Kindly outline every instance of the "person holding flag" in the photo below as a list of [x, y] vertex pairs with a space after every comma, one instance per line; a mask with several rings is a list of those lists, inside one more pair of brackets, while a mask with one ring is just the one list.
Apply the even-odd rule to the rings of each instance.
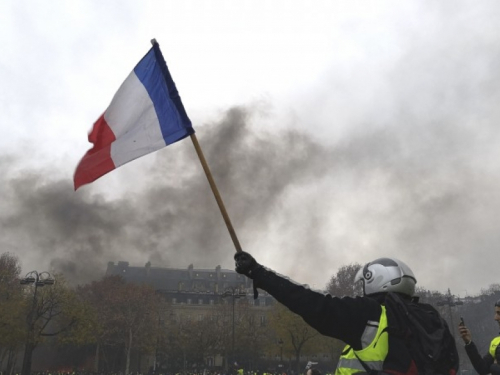
[[[353, 283], [362, 285], [363, 296], [347, 297], [334, 296], [311, 290], [308, 286], [299, 284], [259, 264], [251, 254], [242, 251], [234, 255], [236, 272], [245, 275], [253, 280], [254, 294], [257, 295], [257, 288], [265, 290], [279, 302], [304, 319], [304, 321], [323, 335], [343, 340], [346, 344], [339, 360], [335, 375], [367, 374], [410, 374], [414, 375], [427, 374], [456, 375], [458, 370], [458, 355], [454, 339], [444, 320], [435, 309], [425, 304], [421, 304], [414, 298], [416, 279], [411, 269], [403, 262], [394, 258], [380, 258], [368, 263], [357, 272]], [[432, 347], [424, 347], [420, 339], [424, 336], [412, 337], [413, 342], [406, 341], [408, 332], [414, 335], [417, 331], [404, 331], [400, 328], [410, 328], [397, 322], [406, 322], [407, 317], [404, 312], [415, 311], [413, 307], [423, 313], [421, 322], [432, 329]], [[436, 354], [436, 361], [427, 355], [427, 348]], [[404, 311], [398, 314], [398, 310]]]

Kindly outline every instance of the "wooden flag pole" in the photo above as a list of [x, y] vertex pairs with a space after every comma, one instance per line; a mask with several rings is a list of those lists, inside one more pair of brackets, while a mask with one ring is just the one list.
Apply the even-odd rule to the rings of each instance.
[[[207, 177], [209, 183], [214, 195], [225, 222], [237, 252], [242, 252], [242, 250], [239, 242], [224, 205], [215, 183], [207, 163], [197, 139], [196, 135], [193, 132], [190, 136], [203, 168]], [[156, 40], [156, 39], [152, 39], [150, 43], [154, 46], [159, 43]], [[168, 69], [165, 65], [165, 68], [168, 73]], [[175, 83], [174, 88], [175, 90]]]
[[209, 168], [200, 146], [196, 136], [193, 132], [190, 136], [203, 168], [207, 177], [209, 183], [218, 205], [231, 237], [237, 252], [241, 252], [242, 250], [234, 229], [231, 223], [230, 219], [226, 210], [223, 202]]

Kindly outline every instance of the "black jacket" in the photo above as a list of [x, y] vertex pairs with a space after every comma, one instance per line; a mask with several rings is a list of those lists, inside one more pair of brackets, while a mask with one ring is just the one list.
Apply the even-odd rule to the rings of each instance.
[[474, 368], [478, 373], [479, 375], [492, 374], [496, 375], [500, 374], [500, 365], [494, 363], [494, 359], [489, 352], [482, 357], [479, 353], [477, 348], [474, 342], [470, 342], [472, 343], [465, 345], [466, 352]]
[[[379, 322], [382, 311], [381, 303], [386, 302], [386, 294], [382, 292], [379, 296], [359, 297], [344, 297], [340, 298], [309, 289], [306, 285], [300, 285], [263, 267], [259, 267], [251, 273], [255, 287], [266, 291], [293, 312], [301, 316], [306, 322], [320, 333], [343, 341], [355, 350], [364, 349], [361, 339], [368, 325], [373, 327], [373, 322]], [[416, 370], [410, 351], [405, 342], [405, 338], [400, 335], [396, 334], [389, 337], [389, 346], [394, 347], [389, 352], [384, 364], [385, 368], [398, 372], [407, 372]], [[446, 361], [438, 363], [439, 367], [450, 366], [446, 369], [436, 368], [441, 373], [455, 373], [458, 369], [458, 355], [453, 338], [445, 323], [440, 316], [439, 321], [443, 323], [448, 335], [443, 332], [443, 343], [448, 340], [451, 346], [449, 354], [444, 352], [439, 354], [445, 356]], [[387, 314], [388, 324], [393, 316], [393, 329], [398, 327], [397, 317], [388, 310]], [[399, 298], [406, 299], [401, 294]]]
[[381, 314], [381, 304], [371, 297], [346, 297], [340, 298], [309, 289], [307, 286], [298, 284], [263, 267], [259, 267], [252, 274], [254, 286], [267, 292], [293, 312], [299, 315], [311, 326], [324, 335], [339, 339], [350, 345], [356, 350], [362, 349], [361, 338], [368, 321], [379, 321]]

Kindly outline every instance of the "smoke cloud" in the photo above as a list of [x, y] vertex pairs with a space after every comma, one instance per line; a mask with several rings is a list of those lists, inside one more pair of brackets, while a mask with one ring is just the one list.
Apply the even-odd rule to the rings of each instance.
[[[264, 264], [297, 280], [321, 289], [340, 266], [354, 262], [363, 263], [385, 255], [402, 259], [414, 270], [420, 286], [444, 292], [448, 287], [456, 294], [475, 293], [497, 281], [496, 253], [500, 237], [498, 214], [500, 210], [500, 136], [498, 129], [500, 93], [500, 3], [487, 1], [477, 4], [450, 2], [411, 2], [418, 17], [418, 24], [392, 16], [395, 37], [393, 46], [390, 41], [373, 41], [350, 59], [333, 61], [331, 70], [298, 94], [290, 94], [290, 113], [274, 114], [272, 98], [265, 105], [243, 104], [223, 111], [218, 118], [194, 127], [242, 247]], [[232, 267], [233, 244], [193, 148], [188, 139], [155, 153], [147, 162], [135, 161], [102, 178], [123, 188], [119, 194], [109, 195], [90, 184], [74, 192], [70, 176], [62, 176], [47, 166], [27, 167], [24, 155], [2, 153], [0, 157], [0, 251], [17, 253], [26, 272], [35, 269], [60, 271], [74, 283], [84, 283], [102, 276], [108, 261], [127, 261], [138, 267], [149, 261], [155, 266], [186, 268], [191, 263], [197, 268]], [[129, 190], [132, 181], [140, 181], [141, 189]]]
[[[465, 272], [470, 265], [486, 270], [491, 266], [488, 257], [494, 254], [499, 235], [494, 224], [500, 201], [496, 194], [499, 182], [484, 162], [496, 140], [482, 141], [474, 129], [443, 121], [446, 126], [433, 126], [434, 122], [413, 124], [403, 117], [381, 129], [353, 134], [328, 147], [303, 132], [292, 130], [277, 132], [256, 131], [251, 125], [258, 108], [237, 107], [225, 112], [219, 121], [201, 127], [198, 136], [234, 226], [244, 249], [253, 253], [260, 261], [296, 278], [322, 287], [338, 267], [353, 262], [365, 262], [380, 256], [396, 256], [411, 264], [418, 276], [426, 275], [420, 284], [442, 290], [450, 285], [442, 285], [444, 275], [452, 283], [458, 283], [455, 271]], [[179, 147], [158, 152], [152, 168], [141, 174], [146, 189], [115, 198], [94, 194], [87, 186], [73, 193], [72, 180], [52, 180], [46, 171], [14, 171], [15, 158], [2, 158], [4, 208], [0, 217], [3, 250], [17, 253], [33, 267], [45, 266], [63, 273], [74, 282], [83, 283], [102, 276], [108, 261], [124, 260], [140, 267], [150, 260], [154, 266], [186, 268], [191, 262], [198, 268], [230, 267], [234, 248], [215, 201], [189, 139]], [[485, 288], [493, 277], [476, 276]]]

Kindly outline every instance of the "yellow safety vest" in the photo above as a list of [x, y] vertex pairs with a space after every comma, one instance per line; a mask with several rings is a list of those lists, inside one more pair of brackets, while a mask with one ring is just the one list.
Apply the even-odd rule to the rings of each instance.
[[384, 361], [388, 353], [388, 335], [385, 330], [387, 327], [387, 318], [385, 306], [381, 306], [382, 310], [379, 322], [373, 321], [368, 321], [361, 339], [362, 345], [362, 349], [357, 351], [353, 350], [349, 345], [345, 347], [339, 360], [335, 375], [349, 375], [361, 372], [367, 372], [359, 360], [360, 358], [371, 370], [382, 370]]
[[494, 338], [491, 342], [489, 350], [490, 355], [494, 358], [495, 358], [495, 353], [496, 349], [500, 344], [500, 336], [499, 336], [495, 338]]

